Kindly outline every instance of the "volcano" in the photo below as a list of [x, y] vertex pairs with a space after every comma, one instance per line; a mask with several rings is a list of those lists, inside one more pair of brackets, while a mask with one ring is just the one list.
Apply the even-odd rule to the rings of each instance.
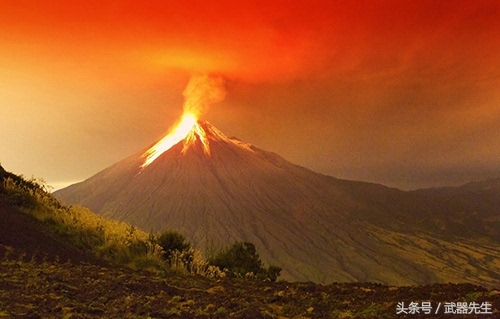
[[84, 181], [55, 192], [54, 195], [67, 204], [81, 204], [106, 217], [128, 222], [146, 231], [176, 230], [182, 233], [199, 249], [206, 252], [230, 245], [236, 241], [248, 241], [255, 244], [263, 260], [283, 268], [282, 278], [289, 280], [304, 280], [326, 283], [336, 282], [369, 281], [401, 285], [420, 284], [434, 282], [470, 282], [484, 285], [487, 278], [492, 285], [500, 282], [500, 266], [495, 262], [500, 256], [495, 222], [491, 223], [491, 216], [498, 216], [496, 202], [470, 217], [461, 203], [457, 210], [475, 220], [474, 227], [465, 230], [454, 227], [468, 221], [451, 211], [442, 210], [447, 201], [426, 192], [406, 192], [376, 184], [343, 180], [320, 174], [291, 163], [274, 153], [262, 150], [248, 143], [228, 137], [208, 122], [200, 121], [193, 125], [183, 138], [151, 158], [153, 146], [123, 160]]

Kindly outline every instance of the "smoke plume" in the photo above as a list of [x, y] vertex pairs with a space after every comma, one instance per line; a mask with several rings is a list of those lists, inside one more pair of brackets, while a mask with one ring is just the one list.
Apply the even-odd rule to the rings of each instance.
[[224, 100], [226, 95], [225, 82], [223, 78], [217, 76], [203, 75], [198, 74], [191, 77], [183, 93], [185, 99], [184, 104], [184, 114], [189, 113], [193, 113], [197, 118], [203, 112], [212, 104]]

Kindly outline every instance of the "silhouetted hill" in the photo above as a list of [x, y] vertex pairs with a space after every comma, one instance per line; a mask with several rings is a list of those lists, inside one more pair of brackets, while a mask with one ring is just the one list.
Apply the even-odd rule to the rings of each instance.
[[20, 183], [24, 183], [28, 186], [34, 186], [25, 181], [17, 175], [7, 172], [0, 165], [0, 255], [5, 254], [9, 250], [18, 255], [26, 255], [27, 258], [34, 258], [38, 260], [47, 260], [51, 261], [58, 260], [64, 262], [69, 260], [73, 263], [78, 263], [82, 262], [103, 264], [104, 262], [94, 257], [88, 252], [77, 248], [73, 245], [64, 237], [49, 230], [46, 224], [27, 213], [21, 210], [33, 204], [35, 200], [29, 200], [29, 198], [20, 198], [7, 193], [3, 186], [3, 182], [5, 178], [11, 178]]
[[64, 240], [64, 238], [48, 231], [40, 221], [1, 200], [0, 201], [0, 255], [3, 255], [8, 247], [13, 248], [17, 254], [25, 254], [38, 260], [48, 260], [52, 261], [56, 260], [65, 261], [69, 260], [74, 263], [84, 262], [91, 263], [104, 263], [88, 253], [80, 250]]

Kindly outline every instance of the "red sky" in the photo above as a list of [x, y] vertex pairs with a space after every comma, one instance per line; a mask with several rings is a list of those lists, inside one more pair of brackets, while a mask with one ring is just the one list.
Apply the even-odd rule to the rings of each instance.
[[280, 154], [290, 161], [335, 177], [376, 182], [403, 188], [449, 185], [500, 176], [500, 5], [498, 1], [418, 1], [47, 1], [0, 1], [0, 162], [9, 170], [27, 175], [34, 174], [54, 183], [80, 180], [149, 145], [164, 134], [182, 113], [182, 93], [191, 73], [211, 73], [226, 79], [227, 99], [211, 106], [202, 116], [227, 134]]

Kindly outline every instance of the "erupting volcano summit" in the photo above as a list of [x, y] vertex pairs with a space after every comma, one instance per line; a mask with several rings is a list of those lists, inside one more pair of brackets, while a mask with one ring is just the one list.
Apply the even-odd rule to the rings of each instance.
[[110, 218], [127, 221], [147, 231], [179, 230], [202, 251], [211, 245], [218, 247], [239, 240], [250, 241], [260, 247], [262, 257], [284, 268], [283, 276], [294, 279], [314, 279], [321, 281], [331, 276], [320, 275], [329, 262], [326, 255], [318, 262], [318, 251], [324, 250], [328, 243], [325, 236], [332, 233], [334, 222], [342, 218], [342, 211], [351, 205], [348, 200], [341, 204], [342, 191], [332, 183], [334, 179], [289, 163], [276, 154], [264, 151], [248, 143], [228, 137], [206, 121], [193, 121], [188, 117], [183, 117], [179, 124], [165, 137], [150, 147], [104, 170], [83, 182], [72, 185], [55, 193], [66, 203], [83, 205]]
[[145, 160], [143, 164], [141, 165], [143, 168], [149, 165], [166, 151], [179, 142], [183, 140], [184, 147], [182, 152], [184, 153], [192, 146], [198, 142], [203, 145], [204, 152], [208, 155], [210, 154], [209, 141], [205, 129], [201, 126], [209, 124], [205, 122], [198, 122], [195, 116], [191, 113], [183, 115], [182, 119], [172, 131], [144, 153]]

